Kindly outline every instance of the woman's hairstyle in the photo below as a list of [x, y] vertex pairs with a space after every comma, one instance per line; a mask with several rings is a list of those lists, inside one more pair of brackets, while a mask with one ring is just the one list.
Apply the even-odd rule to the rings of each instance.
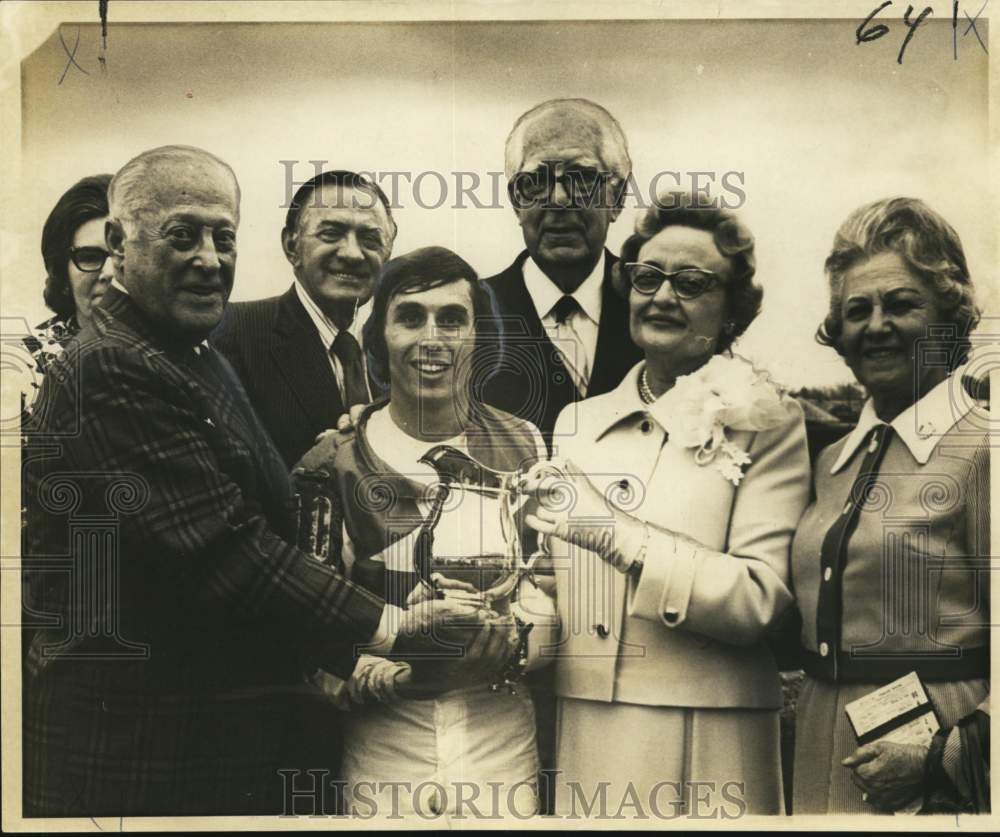
[[638, 260], [638, 254], [643, 245], [667, 227], [674, 226], [690, 227], [710, 232], [718, 250], [730, 262], [730, 274], [724, 288], [726, 294], [728, 326], [720, 333], [716, 346], [716, 353], [721, 353], [729, 349], [737, 337], [743, 334], [760, 312], [764, 289], [753, 281], [755, 274], [754, 237], [735, 213], [719, 207], [702, 207], [694, 204], [690, 195], [672, 195], [669, 203], [659, 199], [638, 218], [634, 232], [623, 245], [612, 275], [613, 288], [627, 300], [632, 289], [624, 265]]
[[952, 370], [966, 361], [971, 344], [967, 337], [979, 322], [980, 310], [975, 301], [974, 289], [959, 236], [941, 216], [919, 199], [897, 197], [872, 202], [857, 209], [848, 216], [835, 235], [832, 250], [825, 263], [830, 292], [830, 310], [816, 333], [816, 340], [843, 353], [840, 341], [843, 326], [842, 307], [845, 273], [853, 267], [880, 253], [891, 252], [898, 254], [913, 273], [921, 278], [934, 297], [943, 318], [941, 324], [954, 326], [958, 349], [950, 360]]
[[416, 293], [460, 281], [467, 282], [470, 290], [476, 334], [472, 357], [473, 369], [471, 379], [472, 387], [477, 388], [492, 375], [499, 360], [501, 342], [498, 311], [493, 291], [484, 283], [480, 282], [476, 271], [461, 257], [444, 247], [432, 246], [418, 249], [388, 261], [380, 273], [373, 297], [372, 311], [363, 329], [363, 339], [368, 359], [368, 370], [376, 385], [383, 390], [387, 390], [390, 382], [388, 350], [385, 339], [386, 318], [391, 300], [401, 294]]
[[47, 306], [62, 319], [69, 319], [75, 312], [75, 303], [68, 274], [71, 247], [77, 230], [86, 222], [109, 215], [108, 188], [112, 178], [111, 174], [102, 174], [83, 178], [62, 195], [50, 213], [43, 227], [41, 249], [46, 275], [43, 297]]

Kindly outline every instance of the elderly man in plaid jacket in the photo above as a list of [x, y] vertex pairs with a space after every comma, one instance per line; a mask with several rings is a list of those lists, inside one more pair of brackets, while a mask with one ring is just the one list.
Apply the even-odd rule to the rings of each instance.
[[[46, 378], [25, 446], [28, 516], [26, 561], [30, 607], [48, 626], [35, 631], [26, 655], [24, 682], [24, 813], [29, 816], [168, 815], [281, 813], [295, 793], [315, 792], [301, 813], [321, 812], [338, 746], [334, 707], [306, 678], [316, 667], [348, 677], [360, 647], [412, 656], [425, 652], [448, 618], [470, 610], [431, 600], [403, 612], [391, 607], [293, 545], [287, 472], [229, 365], [204, 340], [221, 317], [233, 283], [240, 188], [228, 165], [202, 150], [174, 145], [146, 152], [125, 165], [112, 182], [107, 242], [117, 274], [92, 325]], [[501, 653], [493, 641], [485, 653]]]

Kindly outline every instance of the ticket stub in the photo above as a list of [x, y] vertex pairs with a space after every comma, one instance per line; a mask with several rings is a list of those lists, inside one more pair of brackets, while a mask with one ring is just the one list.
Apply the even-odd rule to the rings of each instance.
[[923, 684], [915, 672], [912, 672], [846, 705], [845, 710], [860, 745], [880, 740], [927, 746], [940, 726], [934, 708], [929, 699]]

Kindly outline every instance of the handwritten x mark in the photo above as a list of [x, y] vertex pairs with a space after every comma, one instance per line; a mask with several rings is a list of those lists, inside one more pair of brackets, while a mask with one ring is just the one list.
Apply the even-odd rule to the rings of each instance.
[[974, 17], [970, 17], [967, 11], [963, 10], [965, 17], [969, 20], [969, 24], [963, 34], [963, 37], [968, 35], [971, 29], [982, 48], [988, 55], [988, 50], [980, 35], [976, 24], [980, 16], [988, 4], [989, 0], [984, 0], [983, 5]]
[[75, 66], [83, 73], [89, 75], [89, 72], [79, 65], [75, 58], [76, 53], [78, 49], [80, 41], [80, 27], [78, 26], [76, 32], [76, 40], [72, 52], [70, 50], [66, 42], [63, 37], [62, 29], [60, 27], [59, 34], [60, 40], [69, 59], [64, 70], [62, 75], [59, 80], [58, 84], [61, 85], [71, 66]]

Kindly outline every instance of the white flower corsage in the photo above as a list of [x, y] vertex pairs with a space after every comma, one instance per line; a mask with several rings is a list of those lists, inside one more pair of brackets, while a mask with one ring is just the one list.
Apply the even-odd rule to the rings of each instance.
[[745, 451], [727, 439], [726, 430], [743, 431], [759, 431], [774, 428], [787, 419], [792, 404], [771, 381], [766, 373], [755, 369], [750, 362], [739, 356], [716, 355], [692, 374], [679, 377], [672, 388], [662, 395], [651, 407], [658, 421], [669, 434], [669, 440], [684, 447], [693, 447], [695, 461], [702, 466], [712, 463], [725, 478], [738, 486], [751, 459]]

